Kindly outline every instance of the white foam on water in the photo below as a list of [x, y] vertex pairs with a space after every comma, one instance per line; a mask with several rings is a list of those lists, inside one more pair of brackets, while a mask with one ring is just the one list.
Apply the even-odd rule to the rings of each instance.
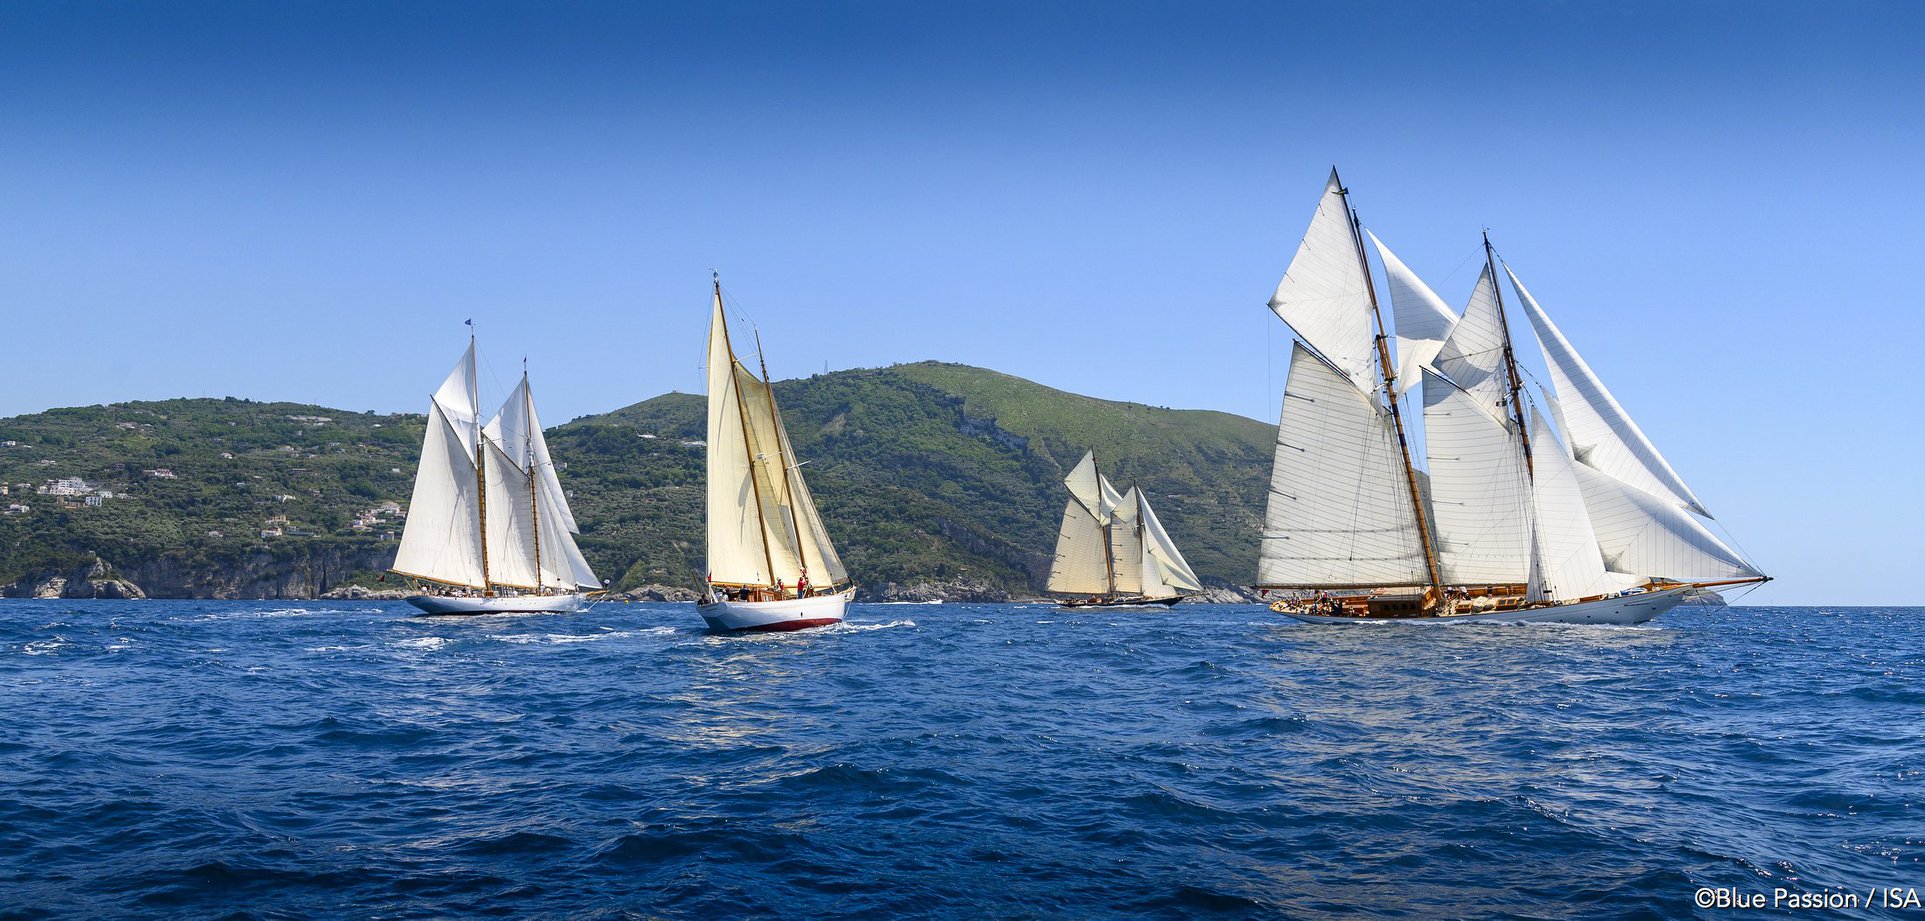
[[395, 645], [400, 648], [431, 650], [443, 648], [452, 641], [444, 637], [431, 636], [409, 639], [400, 641]]

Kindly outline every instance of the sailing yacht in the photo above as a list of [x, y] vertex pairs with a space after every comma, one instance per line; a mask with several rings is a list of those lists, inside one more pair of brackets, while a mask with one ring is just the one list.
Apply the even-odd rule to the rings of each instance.
[[1098, 468], [1093, 452], [1088, 451], [1064, 481], [1071, 495], [1065, 508], [1047, 591], [1075, 596], [1059, 602], [1063, 607], [1110, 606], [1172, 606], [1184, 598], [1183, 593], [1201, 591], [1201, 583], [1170, 539], [1138, 486], [1121, 496]]
[[[1769, 578], [1708, 528], [1709, 513], [1512, 273], [1503, 267], [1544, 354], [1556, 395], [1544, 395], [1548, 415], [1532, 402], [1523, 386], [1498, 280], [1499, 259], [1485, 237], [1485, 266], [1463, 316], [1457, 317], [1373, 235], [1393, 297], [1394, 330], [1385, 323], [1364, 250], [1364, 232], [1334, 168], [1308, 230], [1269, 306], [1297, 333], [1281, 413], [1256, 587], [1291, 594], [1271, 608], [1303, 622], [1334, 623], [1390, 618], [1462, 621], [1641, 624], [1671, 609], [1692, 589], [1762, 583]], [[1402, 404], [1407, 379], [1420, 381], [1427, 474], [1414, 465]]]
[[718, 279], [715, 283], [708, 352], [707, 517], [708, 592], [697, 609], [712, 629], [738, 631], [788, 631], [841, 622], [855, 590], [818, 514], [776, 404], [764, 361], [760, 379], [732, 351]]
[[475, 345], [472, 336], [469, 348], [431, 399], [421, 458], [401, 542], [392, 572], [422, 582], [430, 590], [406, 600], [427, 614], [562, 613], [582, 610], [588, 592], [602, 587], [574, 541], [579, 530], [558, 480], [535, 409], [527, 373], [491, 421], [480, 422]]

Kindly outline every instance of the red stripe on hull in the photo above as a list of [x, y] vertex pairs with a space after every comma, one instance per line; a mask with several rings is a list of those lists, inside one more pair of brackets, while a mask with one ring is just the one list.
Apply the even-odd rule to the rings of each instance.
[[729, 632], [782, 632], [793, 631], [815, 627], [832, 625], [841, 622], [841, 618], [817, 618], [786, 621], [757, 626], [738, 628]]

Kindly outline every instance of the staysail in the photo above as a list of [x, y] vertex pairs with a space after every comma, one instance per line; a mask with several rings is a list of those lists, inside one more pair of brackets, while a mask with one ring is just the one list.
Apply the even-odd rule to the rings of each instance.
[[1420, 375], [1420, 369], [1431, 362], [1451, 332], [1457, 317], [1436, 293], [1372, 233], [1366, 231], [1383, 264], [1388, 284], [1397, 349], [1398, 379], [1407, 382], [1416, 380]]
[[1513, 288], [1525, 307], [1547, 363], [1560, 404], [1561, 415], [1574, 457], [1580, 462], [1643, 491], [1670, 499], [1708, 518], [1710, 514], [1573, 347], [1508, 267], [1505, 267]]

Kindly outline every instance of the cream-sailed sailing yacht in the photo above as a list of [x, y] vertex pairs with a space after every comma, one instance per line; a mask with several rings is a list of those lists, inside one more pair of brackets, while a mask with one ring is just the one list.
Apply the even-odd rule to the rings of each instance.
[[764, 362], [760, 379], [737, 358], [730, 344], [719, 281], [715, 283], [708, 355], [707, 492], [708, 594], [697, 608], [711, 628], [726, 630], [793, 630], [839, 623], [855, 590], [817, 512], [776, 405]]
[[421, 459], [401, 541], [392, 571], [428, 584], [430, 591], [406, 600], [430, 615], [522, 612], [572, 612], [583, 608], [585, 593], [602, 587], [572, 538], [579, 531], [556, 475], [535, 409], [526, 373], [491, 422], [480, 422], [475, 344], [471, 346], [431, 399]]
[[1171, 606], [1182, 600], [1184, 592], [1201, 591], [1201, 583], [1170, 539], [1140, 488], [1132, 487], [1129, 493], [1119, 496], [1110, 482], [1100, 473], [1092, 451], [1088, 452], [1064, 480], [1072, 495], [1065, 508], [1047, 591], [1075, 596], [1060, 602], [1065, 607], [1104, 606]]
[[[1441, 622], [1642, 623], [1672, 608], [1693, 588], [1760, 583], [1769, 578], [1704, 525], [1708, 513], [1506, 266], [1513, 289], [1531, 318], [1558, 397], [1546, 400], [1558, 430], [1526, 398], [1497, 281], [1498, 259], [1485, 240], [1486, 265], [1463, 316], [1455, 317], [1380, 241], [1376, 242], [1392, 292], [1396, 330], [1385, 325], [1366, 258], [1361, 227], [1334, 170], [1306, 234], [1270, 306], [1297, 334], [1282, 408], [1256, 587], [1293, 592], [1272, 609], [1302, 621], [1328, 623], [1383, 618], [1426, 618]], [[1416, 468], [1400, 404], [1404, 379], [1421, 378], [1428, 476]]]

